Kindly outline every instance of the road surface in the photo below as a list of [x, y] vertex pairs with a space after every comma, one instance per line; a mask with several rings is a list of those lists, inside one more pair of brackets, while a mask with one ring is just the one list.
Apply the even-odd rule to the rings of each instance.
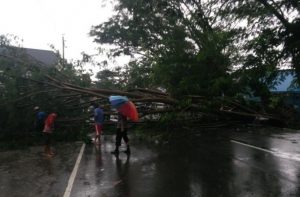
[[247, 132], [235, 130], [230, 131], [214, 130], [202, 132], [196, 132], [194, 136], [188, 139], [179, 139], [170, 141], [163, 145], [151, 144], [132, 139], [132, 154], [129, 156], [121, 152], [118, 157], [110, 153], [114, 148], [114, 136], [103, 136], [101, 146], [84, 145], [81, 143], [55, 144], [57, 155], [52, 158], [45, 157], [42, 153], [42, 147], [33, 147], [27, 150], [2, 152], [0, 156], [0, 196], [20, 197], [28, 196], [95, 197], [198, 197], [271, 197], [300, 196], [300, 132], [292, 130], [267, 128], [259, 132], [254, 127]]

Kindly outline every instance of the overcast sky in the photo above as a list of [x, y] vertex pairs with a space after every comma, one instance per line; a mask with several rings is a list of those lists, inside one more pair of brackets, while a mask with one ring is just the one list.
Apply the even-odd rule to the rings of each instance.
[[107, 0], [0, 0], [1, 5], [0, 18], [0, 34], [12, 34], [17, 36], [23, 40], [23, 47], [30, 48], [52, 50], [48, 45], [53, 44], [55, 48], [61, 51], [62, 49], [62, 35], [64, 35], [66, 48], [65, 51], [65, 57], [68, 59], [80, 59], [80, 53], [84, 51], [91, 54], [97, 45], [92, 42], [93, 39], [88, 36], [91, 26], [100, 24], [102, 22], [106, 21], [112, 14], [112, 6], [103, 7], [103, 3]]

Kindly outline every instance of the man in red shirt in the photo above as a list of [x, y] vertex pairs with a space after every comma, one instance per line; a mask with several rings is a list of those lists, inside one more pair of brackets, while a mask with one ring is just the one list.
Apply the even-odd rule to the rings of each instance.
[[51, 135], [54, 129], [54, 123], [57, 116], [57, 114], [56, 113], [52, 113], [46, 118], [45, 123], [45, 125], [43, 131], [44, 136], [45, 140], [44, 150], [45, 154], [49, 156], [53, 156], [54, 154], [54, 152], [52, 151], [50, 146], [51, 142]]

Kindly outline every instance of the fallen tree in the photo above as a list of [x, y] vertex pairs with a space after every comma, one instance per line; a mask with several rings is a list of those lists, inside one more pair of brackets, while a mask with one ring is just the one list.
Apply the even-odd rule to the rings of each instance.
[[[100, 103], [105, 110], [107, 115], [112, 115], [116, 113], [109, 104], [108, 97], [112, 95], [118, 95], [127, 96], [137, 107], [141, 121], [156, 121], [161, 120], [162, 115], [171, 113], [175, 114], [172, 118], [181, 122], [191, 126], [206, 127], [205, 125], [210, 125], [207, 127], [219, 127], [228, 126], [233, 124], [257, 123], [276, 124], [276, 126], [286, 126], [286, 120], [282, 118], [282, 114], [271, 114], [257, 110], [250, 106], [243, 104], [234, 98], [226, 97], [208, 97], [196, 95], [191, 95], [183, 96], [181, 100], [174, 98], [167, 93], [162, 91], [138, 88], [125, 91], [123, 90], [116, 90], [82, 87], [72, 84], [72, 82], [66, 78], [63, 80], [46, 74], [43, 81], [28, 78], [26, 80], [30, 81], [31, 86], [35, 85], [35, 90], [28, 93], [24, 93], [19, 99], [11, 102], [19, 102], [24, 98], [32, 97], [37, 94], [44, 94], [45, 90], [40, 89], [47, 89], [47, 93], [53, 93], [56, 100], [60, 100], [61, 105], [65, 106], [69, 110], [81, 109], [82, 113], [86, 114], [88, 107], [95, 102]], [[67, 123], [74, 121], [83, 123], [87, 116], [80, 118], [64, 118], [60, 120]]]

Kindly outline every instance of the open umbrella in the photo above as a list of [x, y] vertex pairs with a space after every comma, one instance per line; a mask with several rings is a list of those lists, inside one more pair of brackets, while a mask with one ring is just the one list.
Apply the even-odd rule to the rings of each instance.
[[123, 104], [129, 101], [129, 99], [125, 96], [111, 96], [110, 95], [109, 100], [112, 106], [113, 107], [117, 109]]
[[112, 107], [116, 108], [121, 114], [129, 118], [133, 121], [138, 121], [138, 113], [135, 105], [130, 101], [129, 101], [127, 97], [123, 96], [110, 96], [109, 98], [110, 104], [111, 102]]

